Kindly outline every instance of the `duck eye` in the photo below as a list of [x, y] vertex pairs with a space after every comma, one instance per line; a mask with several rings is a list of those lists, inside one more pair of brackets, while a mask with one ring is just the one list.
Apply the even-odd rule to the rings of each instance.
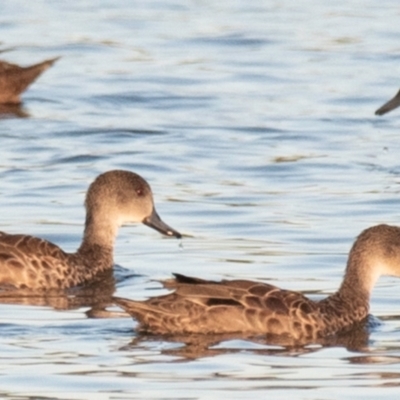
[[143, 191], [140, 187], [139, 189], [136, 189], [136, 193], [139, 197], [143, 196]]

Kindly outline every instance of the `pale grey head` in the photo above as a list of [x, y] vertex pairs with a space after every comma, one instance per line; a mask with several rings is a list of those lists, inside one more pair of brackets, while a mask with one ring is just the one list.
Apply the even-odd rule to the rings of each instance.
[[119, 170], [113, 170], [99, 175], [89, 187], [85, 201], [86, 213], [87, 213], [86, 220], [85, 239], [89, 240], [99, 240], [104, 243], [104, 239], [110, 244], [110, 238], [116, 236], [117, 229], [124, 224], [129, 223], [143, 223], [165, 235], [180, 238], [181, 234], [163, 222], [158, 215], [155, 208], [151, 189], [149, 185], [142, 177], [135, 173], [129, 171]]

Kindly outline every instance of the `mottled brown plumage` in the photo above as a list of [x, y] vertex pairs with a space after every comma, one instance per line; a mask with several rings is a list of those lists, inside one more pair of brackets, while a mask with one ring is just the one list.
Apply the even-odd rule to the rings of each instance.
[[377, 110], [376, 110], [375, 114], [380, 116], [385, 114], [400, 106], [400, 90], [399, 90], [396, 95], [382, 106]]
[[350, 252], [344, 278], [341, 286], [337, 292], [321, 301], [314, 301], [297, 292], [281, 289], [268, 284], [244, 280], [224, 280], [220, 282], [207, 281], [175, 274], [175, 279], [166, 282], [167, 287], [175, 289], [173, 293], [157, 297], [141, 302], [114, 297], [114, 302], [140, 321], [140, 330], [160, 334], [224, 334], [238, 332], [248, 334], [265, 334], [272, 338], [278, 336], [284, 336], [300, 343], [310, 342], [349, 329], [352, 325], [365, 319], [368, 315], [370, 294], [375, 283], [380, 275], [393, 275], [400, 276], [400, 228], [386, 225], [378, 225], [362, 232], [355, 242]]
[[0, 233], [0, 287], [41, 289], [60, 288], [67, 288], [90, 282], [99, 273], [112, 268], [113, 264], [113, 248], [118, 229], [121, 225], [131, 222], [141, 222], [166, 235], [178, 237], [182, 236], [163, 222], [155, 211], [151, 189], [147, 182], [137, 174], [127, 171], [115, 170], [100, 174], [89, 187], [86, 197], [86, 218], [84, 234], [82, 243], [76, 253], [66, 253], [56, 245], [43, 239], [27, 235]]
[[0, 103], [5, 104], [19, 104], [21, 101], [20, 96], [27, 88], [31, 84], [47, 69], [52, 66], [55, 61], [59, 59], [59, 57], [50, 59], [28, 67], [23, 67], [3, 61], [0, 61]]

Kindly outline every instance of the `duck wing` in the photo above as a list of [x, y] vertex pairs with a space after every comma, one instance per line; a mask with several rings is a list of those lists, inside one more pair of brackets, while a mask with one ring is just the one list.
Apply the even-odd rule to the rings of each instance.
[[297, 330], [304, 330], [302, 319], [306, 318], [304, 324], [309, 322], [318, 311], [317, 305], [299, 293], [280, 289], [272, 285], [263, 283], [244, 280], [225, 280], [218, 282], [189, 277], [175, 273], [175, 279], [168, 281], [167, 286], [176, 289], [172, 293], [162, 296], [154, 297], [144, 301], [136, 301], [120, 298], [114, 298], [114, 302], [120, 306], [132, 316], [139, 320], [141, 330], [159, 334], [172, 333], [204, 333], [208, 334], [241, 332], [246, 333], [292, 334]]

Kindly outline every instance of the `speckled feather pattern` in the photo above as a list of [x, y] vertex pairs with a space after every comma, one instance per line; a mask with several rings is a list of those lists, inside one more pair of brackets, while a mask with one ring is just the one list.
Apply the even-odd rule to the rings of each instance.
[[26, 235], [12, 235], [0, 232], [0, 262], [1, 268], [0, 277], [1, 287], [36, 288], [64, 288], [76, 286], [90, 281], [99, 273], [113, 266], [113, 248], [93, 245], [85, 251], [80, 250], [76, 253], [67, 253], [52, 243], [42, 239]]

